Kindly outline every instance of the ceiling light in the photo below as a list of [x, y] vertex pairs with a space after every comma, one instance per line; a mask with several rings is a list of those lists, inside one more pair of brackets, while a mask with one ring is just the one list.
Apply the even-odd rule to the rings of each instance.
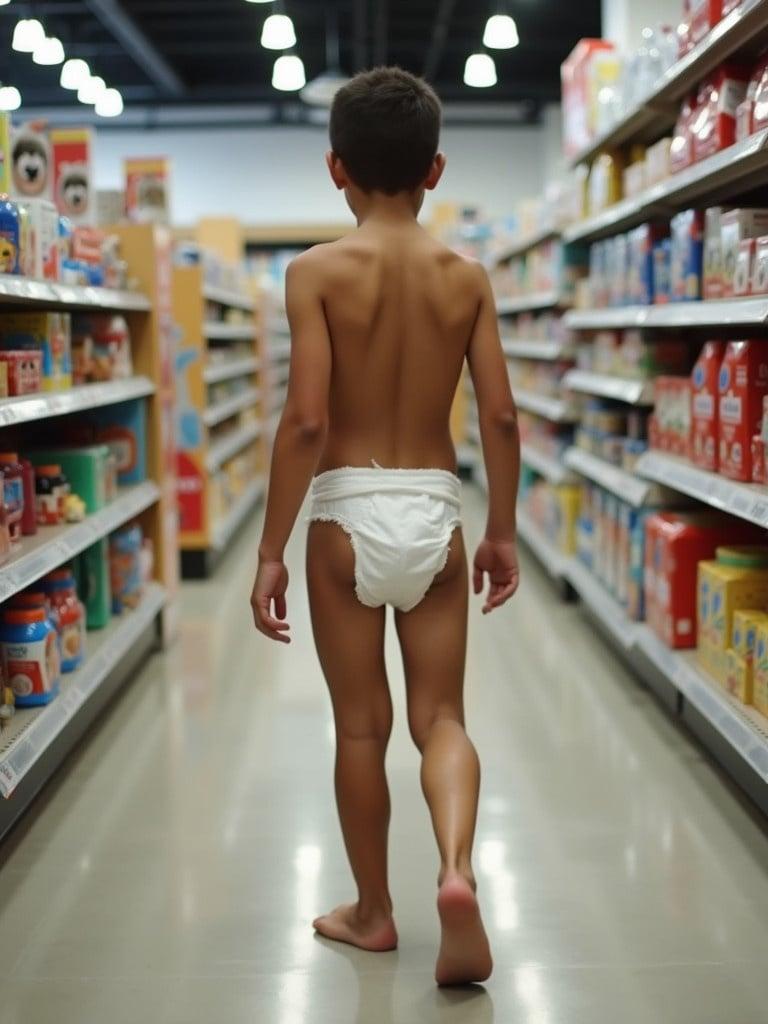
[[78, 99], [81, 103], [92, 105], [96, 103], [106, 90], [106, 84], [102, 77], [96, 76], [92, 76], [81, 85], [78, 91]]
[[36, 64], [50, 66], [61, 64], [65, 58], [65, 54], [63, 46], [60, 40], [55, 37], [45, 37], [36, 46], [33, 53], [33, 60]]
[[[260, 3], [267, 3], [274, 2], [274, 0], [246, 0], [246, 2], [257, 4]], [[9, 2], [9, 0], [4, 0], [4, 2]], [[0, 0], [1, 3], [3, 1], [1, 0]]]
[[63, 65], [60, 78], [60, 84], [63, 88], [77, 91], [91, 76], [90, 68], [86, 61], [79, 59], [69, 59]]
[[464, 78], [464, 83], [469, 86], [479, 88], [485, 88], [493, 86], [497, 83], [497, 77], [495, 63], [490, 55], [482, 53], [475, 53], [468, 57], [465, 65]]
[[283, 55], [276, 60], [273, 69], [272, 84], [274, 88], [283, 91], [296, 91], [302, 89], [306, 83], [305, 71], [303, 62], [298, 56], [288, 55]]
[[289, 49], [296, 45], [296, 36], [292, 20], [288, 15], [276, 14], [268, 17], [264, 24], [261, 37], [261, 45], [265, 48], [275, 50]]
[[22, 19], [16, 24], [13, 36], [12, 44], [12, 48], [18, 52], [33, 53], [38, 45], [45, 37], [45, 32], [41, 23], [35, 19]]
[[322, 73], [304, 87], [301, 94], [301, 98], [305, 103], [315, 106], [330, 107], [339, 89], [349, 82], [349, 77], [339, 70], [330, 70]]
[[8, 5], [11, 1], [12, 0], [0, 0], [0, 6], [4, 6]]
[[105, 117], [116, 117], [123, 113], [124, 107], [123, 99], [121, 93], [116, 88], [107, 88], [97, 100], [95, 106], [95, 111], [98, 116]]
[[510, 15], [492, 15], [487, 21], [483, 39], [483, 43], [486, 47], [496, 49], [510, 49], [516, 47], [519, 43], [519, 35], [515, 21]]
[[17, 110], [21, 105], [22, 100], [20, 92], [16, 87], [10, 86], [0, 87], [0, 110], [5, 111], [10, 111]]

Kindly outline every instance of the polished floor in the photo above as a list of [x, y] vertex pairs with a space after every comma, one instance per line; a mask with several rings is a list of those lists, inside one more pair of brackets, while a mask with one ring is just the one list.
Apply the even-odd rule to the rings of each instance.
[[[389, 760], [393, 792], [392, 875], [402, 947], [396, 954], [372, 955], [328, 944], [312, 935], [310, 919], [351, 895], [331, 794], [332, 737], [328, 703], [311, 644], [302, 572], [303, 535], [292, 546], [289, 608], [296, 641], [290, 649], [270, 645], [251, 631], [248, 602], [256, 529], [240, 541], [214, 581], [184, 587], [182, 638], [175, 648], [154, 658], [0, 851], [0, 1024], [427, 1024], [434, 1021], [472, 1024], [764, 1024], [768, 1019], [768, 832], [712, 766], [637, 687], [574, 606], [560, 605], [533, 565], [525, 562], [524, 586], [512, 607], [485, 620], [473, 607], [468, 675], [468, 719], [484, 762], [484, 784], [475, 858], [498, 968], [484, 990], [442, 992], [431, 983], [437, 933], [434, 906], [435, 855], [402, 713], [402, 675], [394, 645], [389, 652], [398, 719]], [[469, 493], [466, 534], [475, 541], [483, 519], [480, 498]]]

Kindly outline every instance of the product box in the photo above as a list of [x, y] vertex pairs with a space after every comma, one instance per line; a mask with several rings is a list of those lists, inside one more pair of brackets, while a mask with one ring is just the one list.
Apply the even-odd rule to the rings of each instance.
[[666, 224], [642, 224], [628, 233], [627, 298], [630, 304], [648, 305], [654, 303], [654, 247], [670, 233]]
[[648, 147], [645, 160], [645, 170], [646, 188], [666, 180], [672, 172], [671, 155], [673, 141], [672, 137], [664, 137], [656, 143]]
[[762, 72], [759, 79], [756, 84], [755, 93], [751, 116], [751, 131], [754, 133], [768, 126], [768, 60], [762, 67]]
[[756, 238], [768, 234], [768, 209], [735, 209], [721, 213], [722, 278], [721, 297], [731, 297], [734, 293], [734, 278], [740, 243], [747, 238]]
[[159, 223], [166, 224], [170, 222], [170, 163], [167, 158], [154, 158], [126, 159], [124, 163], [126, 215], [130, 221], [141, 223]]
[[702, 211], [688, 210], [675, 215], [671, 220], [671, 292], [673, 301], [700, 300], [702, 292], [703, 260], [704, 216]]
[[763, 236], [755, 239], [755, 257], [754, 255], [751, 289], [752, 294], [759, 295], [768, 294], [768, 236]]
[[718, 385], [719, 449], [719, 472], [732, 479], [749, 483], [752, 478], [752, 439], [761, 429], [764, 396], [768, 393], [768, 344], [761, 340], [751, 341], [736, 341], [728, 343], [721, 366]]
[[689, 8], [690, 14], [690, 27], [691, 41], [694, 45], [704, 38], [721, 19], [722, 15], [722, 0], [690, 0]]
[[734, 649], [730, 649], [726, 652], [725, 673], [724, 683], [726, 690], [743, 703], [751, 705], [753, 696], [753, 668], [752, 663], [740, 655]]
[[[670, 140], [668, 157], [669, 173], [675, 174], [687, 168], [694, 162], [693, 141], [693, 124], [697, 108], [697, 98], [694, 93], [684, 99]], [[649, 181], [654, 183], [662, 178], [656, 179], [649, 167], [648, 174]], [[650, 160], [654, 147], [649, 147], [648, 158]]]
[[721, 221], [723, 212], [721, 207], [710, 207], [705, 212], [704, 244], [703, 265], [703, 299], [712, 299], [721, 298], [723, 293], [723, 263], [722, 230]]
[[753, 662], [753, 703], [756, 709], [768, 718], [768, 622], [759, 621], [756, 628], [755, 652]]
[[53, 191], [54, 201], [60, 214], [67, 217], [75, 224], [89, 224], [95, 222], [96, 214], [92, 164], [93, 150], [93, 132], [89, 127], [53, 129], [50, 134], [53, 159]]
[[687, 457], [689, 453], [691, 433], [691, 379], [687, 376], [659, 375], [654, 382], [655, 393], [654, 424], [650, 446], [678, 455]]
[[88, 446], [47, 448], [30, 452], [29, 458], [35, 466], [48, 465], [60, 465], [73, 493], [83, 500], [88, 514], [92, 514], [103, 508], [107, 502], [107, 490], [108, 462], [110, 451], [106, 444]]
[[691, 376], [691, 444], [690, 457], [697, 466], [710, 471], [718, 471], [719, 440], [719, 393], [718, 389], [720, 370], [725, 351], [725, 343], [721, 341], [708, 341], [703, 347]]
[[60, 272], [59, 261], [60, 256], [59, 233], [59, 214], [54, 204], [47, 199], [26, 199], [23, 203], [29, 217], [29, 226], [30, 238], [29, 245], [30, 265], [29, 274], [40, 280], [58, 281]]
[[671, 241], [668, 237], [653, 245], [653, 291], [655, 304], [665, 304], [671, 301], [672, 297], [671, 252]]
[[6, 363], [7, 383], [7, 394], [14, 397], [41, 391], [42, 353], [38, 350], [0, 350], [0, 363]]
[[698, 607], [700, 614], [698, 634], [698, 642], [703, 662], [708, 669], [721, 683], [725, 683], [727, 671], [727, 650], [733, 646], [734, 615], [737, 610], [768, 607], [768, 571], [764, 569], [749, 569], [722, 564], [717, 561], [702, 561], [698, 568]]
[[619, 201], [622, 197], [621, 187], [624, 164], [623, 158], [619, 152], [604, 152], [599, 155], [592, 164], [589, 181], [589, 187], [588, 198], [590, 215], [595, 215]]
[[756, 248], [755, 239], [745, 239], [739, 244], [734, 271], [733, 288], [733, 296], [748, 296], [751, 292], [753, 266]]
[[11, 114], [3, 110], [0, 114], [0, 194], [10, 194], [12, 190], [11, 157]]
[[747, 82], [749, 78], [749, 69], [739, 64], [724, 64], [704, 82], [697, 96], [697, 108], [692, 126], [694, 162], [698, 162], [732, 145], [736, 139], [736, 112], [739, 105], [746, 97]]
[[95, 410], [90, 415], [90, 419], [96, 426], [96, 436], [99, 442], [108, 445], [116, 457], [117, 461], [118, 480], [121, 485], [143, 482], [147, 476], [147, 436], [146, 403], [139, 399]]
[[4, 398], [9, 396], [8, 371], [8, 364], [0, 361], [0, 398]]
[[0, 348], [8, 350], [27, 350], [40, 352], [42, 361], [42, 390], [61, 390], [72, 386], [71, 335], [71, 314], [59, 313], [33, 312], [23, 313], [0, 313]]
[[576, 528], [581, 506], [581, 488], [573, 485], [564, 485], [556, 488], [556, 513], [557, 517], [556, 526], [557, 546], [563, 554], [570, 556], [576, 553]]
[[[597, 100], [599, 88], [607, 84], [614, 84], [619, 75], [619, 59], [612, 43], [602, 39], [581, 39], [561, 66], [561, 75], [564, 133], [564, 148], [567, 157], [575, 157], [595, 138], [597, 130]], [[601, 64], [594, 61], [597, 56], [605, 57]]]
[[30, 198], [50, 199], [52, 192], [52, 162], [50, 142], [47, 132], [40, 122], [22, 124], [11, 132], [11, 195], [15, 200], [23, 202]]
[[75, 561], [74, 566], [78, 594], [86, 609], [87, 629], [102, 629], [109, 623], [111, 616], [111, 599], [109, 554], [108, 539], [104, 537], [80, 554]]

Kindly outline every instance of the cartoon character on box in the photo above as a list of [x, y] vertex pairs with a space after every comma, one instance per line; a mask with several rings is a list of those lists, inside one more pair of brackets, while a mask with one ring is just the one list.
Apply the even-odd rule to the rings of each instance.
[[58, 169], [56, 192], [56, 203], [61, 214], [77, 220], [88, 210], [90, 203], [90, 181], [87, 163], [62, 163]]
[[50, 177], [51, 155], [49, 142], [45, 134], [33, 125], [27, 125], [14, 134], [12, 146], [12, 175], [14, 190], [19, 197], [46, 197], [50, 191]]
[[7, 274], [14, 274], [17, 261], [17, 249], [13, 242], [6, 238], [0, 238], [0, 273]]

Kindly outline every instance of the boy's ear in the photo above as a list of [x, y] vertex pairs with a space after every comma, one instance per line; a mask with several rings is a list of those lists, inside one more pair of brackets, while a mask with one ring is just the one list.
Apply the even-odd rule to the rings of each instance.
[[332, 151], [326, 153], [326, 162], [333, 182], [338, 190], [342, 190], [348, 187], [350, 183], [348, 176], [338, 155]]
[[444, 172], [446, 164], [446, 156], [442, 152], [438, 152], [434, 159], [428, 175], [425, 181], [424, 186], [426, 190], [434, 190], [438, 184]]

